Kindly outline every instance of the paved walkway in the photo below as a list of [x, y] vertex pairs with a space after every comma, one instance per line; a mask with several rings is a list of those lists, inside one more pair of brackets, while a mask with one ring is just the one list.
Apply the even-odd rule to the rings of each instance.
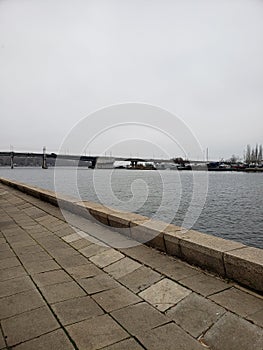
[[[100, 226], [90, 221], [85, 223], [85, 232], [78, 227], [74, 229], [65, 222], [58, 208], [0, 184], [0, 314], [1, 318], [0, 349], [33, 350], [105, 349], [110, 350], [168, 349], [175, 350], [200, 350], [205, 349], [222, 350], [263, 350], [263, 300], [261, 296], [213, 276], [180, 261], [164, 255], [146, 246], [141, 246], [118, 250], [99, 244], [92, 237], [92, 233], [100, 231]], [[82, 223], [85, 219], [78, 217], [76, 222]], [[108, 235], [114, 235], [108, 228]]]

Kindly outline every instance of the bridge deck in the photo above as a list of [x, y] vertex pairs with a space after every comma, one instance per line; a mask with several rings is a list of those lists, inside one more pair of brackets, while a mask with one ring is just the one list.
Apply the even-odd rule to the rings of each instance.
[[0, 312], [1, 318], [0, 349], [13, 347], [17, 350], [38, 349], [106, 349], [111, 350], [128, 349], [177, 349], [181, 350], [222, 349], [262, 350], [263, 338], [263, 301], [262, 297], [233, 283], [219, 279], [201, 270], [164, 255], [153, 249], [142, 245], [131, 248], [118, 250], [101, 244], [91, 236], [95, 231], [102, 230], [110, 236], [113, 232], [81, 217], [76, 219], [80, 226], [73, 229], [65, 221], [58, 208], [10, 188], [0, 184]]

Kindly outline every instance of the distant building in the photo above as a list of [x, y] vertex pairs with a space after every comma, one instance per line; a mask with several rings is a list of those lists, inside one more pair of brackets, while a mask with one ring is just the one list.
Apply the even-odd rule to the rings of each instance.
[[114, 167], [115, 158], [111, 157], [98, 157], [97, 160], [95, 168], [98, 169], [113, 169]]

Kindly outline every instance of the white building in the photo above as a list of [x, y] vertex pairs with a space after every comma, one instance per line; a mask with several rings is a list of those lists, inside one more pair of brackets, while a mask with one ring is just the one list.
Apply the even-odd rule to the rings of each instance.
[[98, 169], [113, 169], [115, 160], [115, 158], [111, 157], [98, 157], [97, 160], [95, 168]]

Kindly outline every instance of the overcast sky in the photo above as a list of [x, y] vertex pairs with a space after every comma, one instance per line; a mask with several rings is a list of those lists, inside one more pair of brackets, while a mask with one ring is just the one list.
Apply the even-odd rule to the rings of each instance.
[[[257, 0], [0, 0], [0, 150], [8, 150], [12, 144], [15, 150], [40, 151], [45, 144], [49, 152], [57, 151], [63, 139], [77, 122], [96, 110], [111, 105], [128, 102], [140, 102], [158, 106], [181, 118], [196, 137], [204, 150], [208, 146], [210, 159], [229, 158], [233, 153], [242, 156], [246, 144], [263, 143], [263, 1]], [[119, 149], [115, 146], [114, 153], [130, 155], [129, 144], [124, 145], [125, 134], [123, 130]], [[162, 138], [155, 141], [162, 149]], [[132, 121], [123, 116], [124, 121]], [[95, 122], [100, 123], [99, 117]]]

